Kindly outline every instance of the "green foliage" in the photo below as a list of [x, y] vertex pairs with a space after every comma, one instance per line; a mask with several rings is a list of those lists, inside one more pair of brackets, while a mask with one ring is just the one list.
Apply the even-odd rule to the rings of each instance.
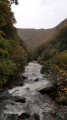
[[36, 54], [34, 50], [30, 48], [29, 49], [27, 48], [28, 61], [28, 62], [36, 59]]
[[62, 51], [67, 49], [67, 25], [62, 27], [61, 26], [60, 30], [58, 30], [55, 36], [49, 43], [51, 44], [61, 52], [62, 52]]
[[55, 55], [53, 58], [45, 62], [44, 63], [44, 68], [43, 66], [42, 71], [51, 70], [49, 71], [53, 70], [54, 65], [55, 66], [59, 66], [57, 67], [62, 68], [66, 70], [67, 70], [67, 50], [64, 51], [60, 54]]
[[1, 86], [7, 82], [12, 79], [16, 79], [15, 78], [20, 72], [24, 71], [25, 66], [27, 62], [27, 56], [24, 43], [23, 42], [21, 39], [17, 38], [17, 40], [11, 40], [13, 39], [9, 40], [11, 39], [4, 39], [0, 34], [0, 86]]
[[52, 58], [57, 54], [67, 49], [67, 26], [62, 26], [64, 27], [61, 27], [51, 39], [40, 46], [38, 48], [36, 51], [37, 55], [39, 56], [38, 61], [39, 59], [39, 57], [42, 62], [43, 64], [43, 60], [44, 61], [48, 60]]
[[63, 51], [59, 56], [59, 54], [54, 57], [55, 60], [57, 65], [61, 68], [65, 69], [66, 71], [67, 69], [67, 50]]
[[2, 0], [0, 2], [0, 34], [5, 37], [7, 38], [11, 38], [14, 39], [18, 37], [16, 36], [17, 34], [16, 30], [13, 25], [16, 21], [14, 17], [14, 14], [11, 10], [11, 8], [10, 1], [12, 1], [12, 0], [8, 1], [10, 0]]
[[0, 74], [3, 75], [7, 76], [12, 75], [14, 74], [14, 70], [16, 70], [16, 66], [15, 63], [14, 63], [10, 60], [2, 60], [4, 61], [0, 61]]
[[52, 57], [49, 51], [44, 51], [42, 55], [42, 60], [44, 61], [48, 60]]
[[42, 63], [43, 65], [41, 72], [43, 73], [47, 73], [46, 72], [50, 74], [50, 78], [49, 79], [51, 78], [55, 84], [56, 88], [56, 89], [53, 94], [54, 99], [58, 102], [62, 101], [63, 103], [64, 98], [66, 101], [67, 89], [67, 84], [66, 86], [67, 80], [67, 25], [60, 27], [59, 31], [58, 29], [55, 35], [50, 40], [44, 44], [40, 46], [39, 47], [36, 52], [37, 52], [38, 58], [38, 62]]
[[7, 51], [7, 50], [0, 49], [0, 59], [4, 59], [5, 57], [5, 59], [9, 57], [9, 55]]
[[9, 79], [11, 75], [12, 77], [15, 73], [16, 68], [17, 70], [16, 66], [17, 65], [10, 60], [0, 60], [0, 85], [5, 84], [6, 84], [6, 83]]
[[67, 83], [66, 85], [67, 81], [67, 50], [64, 51], [56, 55], [51, 59], [47, 61], [45, 61], [41, 72], [44, 73], [46, 72], [50, 74], [52, 78], [52, 79], [54, 82], [56, 86], [56, 88], [55, 92], [54, 97], [57, 102], [61, 102], [62, 99], [62, 103], [65, 98], [66, 100], [67, 92]]
[[1, 0], [0, 3], [0, 86], [1, 86], [7, 82], [12, 79], [15, 79], [20, 72], [24, 71], [24, 68], [27, 62], [27, 56], [25, 43], [18, 37], [16, 28], [13, 25], [16, 21], [14, 17], [14, 15], [12, 11], [11, 10], [11, 4], [13, 3], [18, 4], [18, 0]]

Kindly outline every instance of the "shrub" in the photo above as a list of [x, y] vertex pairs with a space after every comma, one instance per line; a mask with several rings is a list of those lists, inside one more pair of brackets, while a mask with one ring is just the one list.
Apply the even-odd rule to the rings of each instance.
[[9, 80], [10, 76], [16, 75], [15, 74], [15, 73], [17, 69], [16, 64], [14, 63], [10, 60], [5, 60], [1, 61], [0, 59], [0, 81], [1, 85], [4, 84]]

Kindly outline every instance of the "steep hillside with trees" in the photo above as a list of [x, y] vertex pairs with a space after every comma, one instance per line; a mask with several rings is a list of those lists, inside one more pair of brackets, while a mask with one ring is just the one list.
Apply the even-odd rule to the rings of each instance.
[[47, 41], [42, 44], [43, 45], [38, 46], [38, 48], [36, 50], [37, 55], [40, 56], [42, 56], [40, 57], [44, 60], [42, 61], [47, 60], [48, 60], [54, 56], [54, 55], [63, 51], [67, 49], [67, 25], [61, 27], [59, 27], [61, 28], [57, 30], [57, 31], [52, 38], [51, 38]]
[[11, 5], [13, 1], [14, 3], [17, 1], [12, 0], [14, 1], [10, 0], [11, 1], [5, 0], [0, 0], [0, 87], [1, 87], [8, 82], [12, 81], [10, 80], [15, 80], [16, 76], [17, 77], [20, 72], [24, 71], [24, 68], [27, 62], [27, 58], [26, 47], [23, 41], [24, 40], [22, 40], [18, 37], [16, 28], [13, 25], [16, 21], [14, 17], [14, 15], [12, 11], [11, 10]]
[[[35, 48], [41, 44], [45, 41], [46, 41], [53, 35], [54, 31], [54, 29], [45, 29], [47, 30], [43, 29], [18, 29], [18, 34], [22, 39], [23, 37], [23, 39], [25, 42], [28, 48], [31, 47], [31, 48]], [[49, 33], [49, 37], [48, 35]]]
[[23, 38], [23, 39], [25, 42], [28, 48], [31, 47], [31, 48], [35, 48], [40, 45], [47, 41], [53, 36], [54, 36], [58, 29], [59, 30], [62, 26], [67, 25], [67, 19], [66, 19], [63, 21], [57, 26], [51, 29], [20, 29], [19, 27], [18, 31], [18, 35], [22, 38]]
[[55, 84], [56, 88], [54, 92], [53, 94], [52, 92], [52, 96], [59, 104], [63, 103], [61, 104], [67, 104], [66, 99], [67, 99], [66, 95], [67, 97], [67, 26], [65, 23], [65, 25], [60, 27], [52, 38], [48, 41], [37, 48], [36, 53], [38, 62], [42, 64], [43, 64], [42, 71], [40, 72], [44, 73], [48, 73], [46, 74], [49, 75], [49, 79], [53, 80], [53, 81]]

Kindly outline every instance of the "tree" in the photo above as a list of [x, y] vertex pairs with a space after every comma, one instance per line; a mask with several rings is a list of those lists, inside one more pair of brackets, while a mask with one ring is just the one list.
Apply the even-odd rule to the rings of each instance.
[[10, 0], [11, 4], [14, 3], [17, 5], [18, 4], [18, 0]]
[[4, 2], [6, 2], [10, 4], [15, 3], [17, 5], [18, 4], [18, 0], [8, 0], [10, 1], [6, 0], [0, 0], [0, 2], [6, 3]]
[[[13, 29], [13, 25], [16, 21], [14, 17], [14, 14], [11, 10], [11, 2], [13, 3], [13, 1], [16, 5], [18, 1], [14, 0], [10, 0], [10, 1], [8, 0], [0, 0], [0, 32], [1, 30], [0, 34], [1, 33], [5, 33], [7, 37], [7, 34], [8, 36], [9, 30]], [[8, 30], [5, 28], [10, 28]], [[2, 31], [3, 31], [4, 32], [2, 32]]]

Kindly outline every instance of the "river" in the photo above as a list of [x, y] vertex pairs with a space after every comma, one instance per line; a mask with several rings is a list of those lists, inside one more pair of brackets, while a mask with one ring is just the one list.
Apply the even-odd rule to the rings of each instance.
[[40, 73], [41, 68], [42, 66], [36, 62], [34, 61], [35, 62], [30, 62], [25, 68], [25, 72], [20, 75], [25, 77], [25, 78], [23, 82], [23, 86], [18, 86], [18, 87], [16, 86], [11, 89], [4, 92], [4, 90], [1, 94], [0, 92], [0, 120], [67, 120], [67, 107], [65, 106], [60, 106], [60, 107], [46, 94], [41, 94], [39, 91], [43, 89], [49, 89], [47, 88], [52, 87], [52, 83], [46, 78], [45, 78], [43, 74]]

